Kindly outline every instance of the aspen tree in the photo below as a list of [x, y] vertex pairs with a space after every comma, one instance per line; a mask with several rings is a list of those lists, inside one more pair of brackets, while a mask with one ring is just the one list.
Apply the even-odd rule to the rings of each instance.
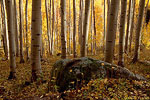
[[69, 46], [68, 48], [69, 50], [69, 55], [71, 52], [71, 0], [69, 0], [69, 44], [68, 42]]
[[[10, 58], [10, 74], [8, 78], [9, 79], [15, 79], [16, 77], [16, 59], [15, 44], [15, 36], [13, 24], [13, 18], [14, 20], [13, 16], [14, 18], [13, 13], [14, 15], [13, 10], [13, 2], [14, 4], [13, 0], [7, 0], [6, 2], [7, 16], [8, 29], [9, 43], [9, 48], [10, 52], [9, 50]], [[4, 3], [4, 0], [3, 1]]]
[[141, 34], [143, 22], [144, 12], [145, 4], [145, 0], [140, 0], [139, 7], [139, 12], [137, 24], [136, 31], [136, 39], [135, 43], [134, 56], [132, 62], [134, 63], [138, 61], [139, 57], [140, 46], [141, 38]]
[[91, 0], [91, 55], [93, 55], [93, 0]]
[[18, 28], [18, 19], [17, 21], [18, 16], [17, 9], [16, 0], [14, 0], [14, 25], [15, 35], [16, 49], [16, 57], [19, 57], [20, 52], [19, 49], [19, 41]]
[[41, 0], [32, 0], [32, 24], [31, 28], [32, 26], [31, 35], [32, 35], [31, 40], [31, 59], [32, 75], [32, 81], [37, 81], [37, 79], [41, 78], [41, 72], [42, 74], [41, 65], [41, 59], [40, 55], [41, 51], [41, 21], [42, 23], [41, 18], [42, 18], [41, 13]]
[[52, 16], [51, 12], [52, 4], [52, 0], [50, 0], [50, 4], [49, 15], [49, 25], [50, 23], [49, 28], [50, 26], [49, 31], [49, 40], [48, 40], [50, 43], [50, 55], [52, 55], [52, 50], [51, 46], [52, 48], [52, 42], [51, 44], [52, 35], [51, 37], [52, 33], [52, 27], [51, 29], [52, 25], [52, 20], [51, 22], [52, 18], [51, 14]]
[[104, 0], [104, 28], [103, 41], [103, 53], [105, 50], [105, 43], [106, 31], [106, 13], [105, 15], [106, 9], [106, 2], [105, 4], [106, 0]]
[[[50, 29], [49, 22], [48, 9], [48, 4], [47, 0], [45, 0], [45, 4], [46, 16], [47, 27], [47, 31], [48, 43], [48, 50], [50, 54], [51, 50], [51, 46], [50, 43], [51, 45], [50, 38], [50, 31], [49, 27]], [[50, 3], [51, 3], [51, 2], [50, 1]], [[50, 14], [50, 16], [51, 16], [51, 15]]]
[[[59, 15], [58, 17], [59, 13], [58, 8], [59, 10], [58, 5], [57, 3], [57, 8], [56, 13], [57, 11], [56, 18], [56, 40], [57, 44], [56, 42], [57, 46], [57, 49], [59, 49], [59, 31], [58, 27], [59, 21]], [[69, 51], [70, 53], [70, 48]]]
[[73, 26], [73, 55], [75, 59], [76, 56], [76, 0], [73, 0], [73, 19], [74, 17]]
[[19, 5], [20, 19], [20, 63], [24, 63], [24, 59], [23, 50], [23, 27], [24, 29], [23, 25], [24, 27], [23, 22], [23, 1], [21, 0], [19, 0]]
[[9, 44], [7, 43], [9, 43], [8, 39], [7, 28], [6, 13], [5, 6], [5, 2], [6, 1], [2, 0], [1, 5], [1, 11], [2, 15], [1, 13], [2, 19], [2, 27], [3, 41], [4, 51], [6, 59], [7, 61], [9, 54]]
[[80, 7], [79, 20], [79, 29], [78, 34], [80, 47], [80, 54], [81, 56], [82, 48], [82, 41], [83, 27], [83, 19], [84, 15], [83, 17], [84, 7], [84, 1], [82, 0], [80, 0]]
[[94, 25], [94, 53], [96, 56], [97, 47], [96, 38], [97, 34], [96, 25], [96, 17], [95, 8], [95, 4], [94, 0], [93, 1], [93, 13]]
[[28, 0], [26, 0], [25, 12], [26, 26], [26, 57], [27, 55], [26, 60], [29, 60], [29, 44], [28, 40], [29, 42], [28, 35]]
[[54, 48], [54, 40], [55, 26], [55, 10], [54, 12], [55, 7], [54, 0], [52, 0], [52, 28], [51, 41], [51, 52], [53, 56]]
[[66, 0], [61, 0], [61, 6], [60, 4], [61, 8], [61, 44], [62, 54], [61, 58], [64, 59], [66, 58], [66, 36], [65, 38], [66, 34]]
[[89, 31], [88, 26], [89, 28], [89, 20], [90, 6], [90, 1], [92, 0], [85, 0], [85, 10], [84, 14], [85, 12], [84, 17], [83, 29], [82, 40], [82, 45], [81, 50], [82, 48], [81, 53], [81, 57], [85, 57], [86, 51], [87, 40], [87, 36]]
[[126, 17], [127, 1], [127, 0], [121, 0], [121, 10], [120, 23], [120, 28], [119, 33], [120, 31], [119, 36], [119, 60], [118, 65], [124, 67], [124, 39], [125, 31]]
[[133, 35], [135, 27], [135, 10], [136, 0], [133, 0], [132, 4], [133, 6], [133, 13], [132, 18], [131, 29], [129, 41], [129, 52], [131, 52], [131, 48], [132, 44]]
[[114, 54], [115, 39], [116, 34], [117, 24], [118, 11], [119, 7], [119, 0], [111, 0], [111, 5], [109, 10], [109, 14], [107, 29], [106, 40], [105, 55], [105, 61], [111, 63], [112, 63]]
[[125, 43], [125, 52], [127, 53], [129, 41], [129, 37], [131, 28], [131, 20], [132, 14], [131, 16], [132, 4], [132, 0], [129, 0], [129, 6], [128, 13], [127, 26], [126, 34]]

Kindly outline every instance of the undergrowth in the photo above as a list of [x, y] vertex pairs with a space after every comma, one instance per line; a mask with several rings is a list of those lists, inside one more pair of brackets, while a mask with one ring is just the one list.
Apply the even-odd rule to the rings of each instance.
[[[60, 57], [56, 56], [51, 56], [47, 58], [43, 58], [45, 59], [42, 63], [42, 71], [44, 80], [46, 80], [46, 83], [40, 84], [34, 83], [28, 84], [29, 81], [30, 83], [31, 73], [31, 69], [30, 62], [25, 62], [27, 63], [21, 64], [19, 62], [19, 58], [17, 58], [17, 69], [16, 67], [17, 79], [15, 80], [6, 80], [8, 79], [9, 71], [9, 61], [0, 61], [0, 100], [22, 100], [20, 99], [29, 100], [27, 99], [32, 100], [32, 98], [39, 98], [42, 100], [42, 98], [47, 98], [47, 100], [49, 100], [54, 97], [54, 100], [58, 99], [58, 100], [62, 97], [66, 99], [67, 100], [85, 100], [106, 99], [115, 99], [113, 100], [122, 99], [150, 99], [150, 66], [146, 66], [140, 63], [133, 64], [129, 63], [132, 59], [131, 58], [133, 57], [126, 57], [125, 65], [127, 68], [135, 73], [142, 75], [148, 79], [148, 82], [138, 81], [123, 79], [96, 79], [91, 80], [88, 84], [84, 86], [80, 89], [70, 89], [62, 93], [58, 93], [57, 91], [52, 90], [48, 91], [48, 84], [50, 76], [50, 72], [53, 65], [57, 60], [61, 59]], [[142, 51], [140, 60], [150, 60], [150, 50], [147, 50], [143, 52]], [[100, 54], [102, 55], [92, 56], [88, 56], [97, 59], [103, 60], [103, 56], [101, 52]], [[117, 58], [114, 63], [117, 64]]]

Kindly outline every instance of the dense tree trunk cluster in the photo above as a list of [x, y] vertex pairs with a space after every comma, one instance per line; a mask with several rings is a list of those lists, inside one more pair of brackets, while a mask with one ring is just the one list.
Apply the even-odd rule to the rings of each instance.
[[[145, 23], [144, 18], [149, 10], [148, 9], [149, 0], [148, 0], [146, 5], [146, 0], [141, 0], [138, 4], [136, 0], [104, 0], [102, 6], [103, 4], [103, 14], [105, 15], [100, 17], [104, 21], [103, 26], [102, 22], [98, 22], [97, 19], [100, 18], [96, 13], [97, 13], [96, 2], [95, 4], [96, 0], [58, 0], [56, 4], [56, 0], [44, 0], [45, 9], [44, 10], [45, 14], [42, 14], [42, 0], [32, 0], [32, 6], [31, 28], [30, 30], [29, 4], [31, 1], [27, 0], [0, 0], [1, 7], [0, 16], [1, 30], [1, 35], [3, 44], [3, 48], [5, 55], [6, 60], [10, 60], [10, 72], [9, 79], [13, 79], [16, 78], [16, 57], [19, 57], [20, 63], [25, 63], [24, 57], [26, 60], [31, 62], [32, 74], [32, 81], [36, 81], [42, 77], [41, 61], [43, 61], [45, 56], [49, 57], [57, 54], [57, 56], [61, 55], [61, 58], [65, 60], [68, 56], [72, 56], [72, 54], [75, 59], [79, 55], [83, 57], [90, 55], [94, 55], [98, 54], [101, 49], [101, 45], [104, 54], [105, 62], [109, 63], [113, 63], [114, 60], [117, 34], [119, 33], [119, 39], [118, 58], [118, 65], [120, 66], [115, 66], [116, 70], [114, 71], [120, 71], [119, 73], [126, 71], [128, 75], [133, 75], [131, 78], [138, 79], [136, 75], [130, 72], [126, 69], [120, 67], [125, 67], [124, 63], [125, 59], [124, 60], [125, 55], [131, 54], [132, 49], [132, 45], [135, 38], [134, 52], [133, 63], [138, 62], [139, 58], [140, 47], [141, 43], [142, 29]], [[66, 64], [72, 64], [71, 67], [76, 63], [81, 62], [83, 58], [74, 60]], [[104, 32], [98, 31], [101, 29], [97, 29], [101, 24]], [[98, 35], [102, 36], [102, 40], [98, 40]], [[137, 13], [136, 5], [139, 4], [139, 9]], [[42, 29], [42, 27], [46, 28], [45, 32]], [[87, 58], [90, 61], [95, 61], [95, 60]], [[104, 68], [107, 73], [108, 68]], [[77, 7], [79, 3], [79, 12]], [[41, 21], [45, 20], [46, 24]], [[139, 16], [136, 18], [136, 14]], [[22, 8], [25, 6], [25, 9]], [[121, 9], [121, 12], [118, 10]], [[119, 27], [119, 31], [117, 30]]]
[[[128, 3], [127, 0], [121, 0], [121, 6], [120, 23], [119, 40], [119, 58], [118, 65], [124, 67], [124, 56], [125, 52], [128, 56], [128, 51], [131, 52], [131, 47], [133, 39], [133, 35], [135, 27], [134, 28], [135, 22], [135, 11], [136, 0], [129, 0], [129, 4], [128, 11], [127, 10]], [[108, 1], [107, 2], [109, 6], [107, 7], [108, 9], [107, 29], [106, 40], [105, 57], [105, 61], [111, 63], [113, 62], [114, 58], [114, 52], [115, 42], [117, 31], [116, 32], [117, 26], [117, 18], [119, 13], [118, 12], [120, 6], [118, 5], [120, 4], [119, 1], [114, 0], [110, 1], [112, 2]], [[139, 5], [139, 12], [137, 20], [136, 35], [136, 40], [135, 44], [134, 55], [133, 62], [137, 62], [139, 59], [139, 52], [140, 48], [141, 34], [142, 30], [143, 22], [145, 7], [145, 0], [140, 0]], [[127, 30], [125, 27], [126, 25], [127, 27]], [[127, 26], [126, 24], [126, 20], [127, 22]], [[126, 29], [126, 33], [125, 30], [125, 28]], [[125, 36], [126, 34], [126, 38]]]

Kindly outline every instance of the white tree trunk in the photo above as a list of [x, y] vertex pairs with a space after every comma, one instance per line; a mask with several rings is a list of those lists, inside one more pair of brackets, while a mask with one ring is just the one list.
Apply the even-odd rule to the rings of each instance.
[[111, 0], [111, 6], [109, 10], [108, 23], [107, 30], [106, 41], [105, 56], [105, 61], [111, 63], [112, 63], [114, 54], [115, 40], [117, 25], [117, 20], [118, 14], [119, 4], [119, 0]]
[[7, 31], [8, 33], [7, 28], [7, 24], [6, 15], [5, 6], [5, 2], [6, 1], [2, 0], [1, 5], [2, 3], [1, 7], [2, 19], [2, 29], [3, 39], [4, 49], [6, 60], [8, 59], [9, 53], [9, 45], [8, 42], [9, 44], [8, 37]]
[[84, 16], [84, 20], [83, 29], [82, 42], [82, 46], [81, 57], [85, 57], [87, 44], [87, 39], [89, 31], [89, 16], [90, 12], [89, 14], [90, 10], [90, 0], [86, 0], [85, 3], [85, 10], [84, 14], [85, 12]]
[[71, 52], [71, 1], [69, 0], [69, 45], [68, 49], [70, 49], [68, 51], [70, 55]]
[[140, 45], [141, 39], [141, 34], [143, 22], [144, 11], [145, 5], [145, 0], [140, 0], [139, 7], [139, 12], [137, 26], [136, 31], [136, 35], [135, 48], [134, 54], [133, 63], [137, 62], [139, 58]]
[[26, 0], [25, 12], [26, 22], [26, 60], [29, 60], [29, 45], [28, 32], [28, 0]]
[[76, 0], [73, 0], [73, 15], [74, 19], [73, 24], [73, 55], [75, 59], [76, 56]]
[[96, 56], [97, 47], [96, 38], [97, 34], [96, 25], [96, 19], [95, 8], [95, 4], [94, 0], [93, 1], [93, 13], [94, 25], [94, 53]]
[[54, 0], [52, 0], [52, 32], [51, 45], [51, 52], [53, 56], [54, 50], [54, 41], [55, 27], [55, 10], [54, 12], [55, 7]]
[[18, 19], [17, 9], [16, 0], [14, 0], [14, 23], [15, 35], [16, 49], [16, 55], [18, 58], [20, 53], [19, 48], [19, 42], [18, 29], [18, 22], [17, 17]]
[[[109, 16], [110, 5], [111, 1], [109, 0], [107, 0], [107, 26], [108, 28]], [[106, 36], [105, 39], [106, 41]]]
[[132, 8], [132, 0], [129, 0], [129, 5], [128, 14], [127, 27], [126, 33], [125, 46], [125, 52], [127, 53], [129, 43], [129, 39], [131, 27], [131, 19], [132, 15], [131, 14], [132, 10], [131, 12]]
[[[13, 2], [14, 4], [13, 0], [7, 0], [6, 3], [7, 11], [7, 15], [8, 29], [9, 41], [9, 45], [10, 53], [9, 51], [10, 57], [10, 74], [8, 79], [12, 79], [16, 78], [16, 59], [15, 44], [15, 36], [13, 24], [13, 18], [14, 20], [13, 16], [14, 18], [13, 13], [14, 15], [13, 10]], [[3, 1], [4, 3], [4, 0]]]
[[[59, 10], [58, 5], [57, 3], [56, 14], [56, 43], [57, 47], [56, 47], [58, 51], [59, 49], [59, 29], [58, 27], [59, 23], [58, 25], [59, 21], [59, 15], [58, 17], [59, 13], [58, 8]], [[70, 51], [70, 50], [69, 49], [69, 51]]]
[[79, 33], [78, 34], [80, 47], [80, 54], [81, 56], [82, 48], [82, 41], [83, 27], [83, 22], [84, 18], [83, 20], [84, 15], [83, 17], [84, 7], [84, 1], [82, 0], [80, 0], [80, 7], [79, 20], [79, 32], [78, 30]]
[[49, 44], [50, 48], [50, 55], [52, 55], [52, 49], [51, 46], [52, 48], [52, 44], [51, 41], [52, 37], [51, 34], [52, 36], [52, 31], [51, 30], [53, 29], [51, 27], [53, 26], [51, 25], [52, 23], [51, 19], [52, 21], [51, 16], [52, 18], [51, 13], [52, 4], [51, 0], [50, 1], [50, 7], [49, 11], [50, 9], [49, 16], [49, 22], [50, 20], [49, 25], [50, 23], [49, 28], [50, 26], [49, 33], [49, 40], [47, 41], [50, 41], [50, 46]]
[[66, 34], [66, 0], [61, 0], [61, 42], [62, 54], [61, 58], [64, 59], [66, 58], [66, 36], [65, 38]]
[[20, 19], [20, 63], [24, 63], [23, 49], [23, 27], [24, 29], [23, 25], [24, 27], [23, 22], [23, 4], [22, 0], [19, 0], [19, 5]]
[[32, 35], [31, 42], [31, 59], [32, 75], [32, 81], [37, 81], [37, 79], [41, 77], [42, 70], [41, 69], [41, 57], [40, 59], [41, 45], [40, 47], [41, 43], [41, 17], [42, 19], [41, 14], [41, 0], [32, 0], [32, 24], [31, 28], [32, 26], [31, 35]]
[[91, 55], [93, 55], [93, 0], [91, 0]]
[[51, 44], [50, 39], [50, 28], [49, 30], [50, 26], [49, 28], [49, 22], [48, 9], [48, 4], [47, 0], [45, 0], [45, 4], [46, 16], [47, 27], [47, 31], [48, 43], [48, 50], [50, 54], [51, 51], [50, 42]]
[[133, 12], [132, 18], [131, 29], [129, 41], [129, 52], [131, 52], [132, 46], [132, 40], [135, 27], [135, 10], [136, 0], [133, 0], [132, 5], [133, 5], [133, 9], [132, 12], [133, 10], [132, 14]]
[[106, 32], [106, 0], [104, 0], [104, 27], [103, 40], [103, 54], [105, 50], [105, 42], [106, 38], [105, 40]]
[[127, 5], [127, 0], [121, 0], [121, 10], [120, 23], [120, 27], [119, 40], [119, 60], [118, 65], [124, 67], [124, 39], [125, 31], [126, 19]]

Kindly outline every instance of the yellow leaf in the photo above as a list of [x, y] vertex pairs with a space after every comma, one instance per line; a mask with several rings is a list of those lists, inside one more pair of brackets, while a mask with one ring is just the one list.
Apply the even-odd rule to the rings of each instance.
[[72, 69], [69, 71], [72, 72]]
[[104, 63], [101, 63], [102, 66], [104, 66]]
[[112, 88], [108, 88], [109, 92], [110, 91], [114, 90]]
[[106, 77], [104, 80], [104, 83], [107, 83], [108, 79]]

